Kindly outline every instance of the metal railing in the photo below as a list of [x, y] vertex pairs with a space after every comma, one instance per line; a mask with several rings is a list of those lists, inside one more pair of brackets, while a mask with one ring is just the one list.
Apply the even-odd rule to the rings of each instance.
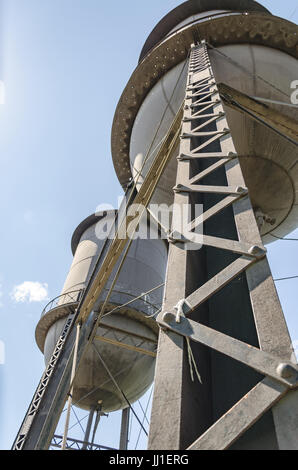
[[269, 13], [258, 11], [260, 12], [251, 11], [247, 11], [243, 12], [239, 11], [230, 11], [222, 12], [219, 13], [209, 14], [200, 18], [193, 20], [185, 24], [178, 26], [161, 39], [152, 47], [145, 54], [140, 61], [143, 61], [145, 57], [157, 47], [173, 35], [179, 32], [183, 29], [197, 23], [201, 23], [222, 17], [242, 15], [240, 16], [248, 16], [256, 13], [266, 15]]
[[[86, 289], [74, 290], [76, 291], [67, 292], [57, 297], [50, 301], [42, 311], [41, 318], [49, 312], [57, 307], [71, 304], [78, 303], [81, 299], [85, 290]], [[139, 301], [140, 302], [145, 304], [149, 308], [153, 309], [152, 312], [157, 311], [161, 308], [161, 304], [154, 304], [149, 301], [146, 297], [147, 297], [146, 293], [136, 296], [128, 292], [118, 290], [114, 289], [112, 293], [125, 296], [131, 299], [123, 305], [116, 306], [114, 310], [119, 310], [123, 306], [127, 306]], [[107, 291], [110, 289], [106, 288], [103, 290]]]
[[[141, 295], [137, 296], [128, 292], [122, 291], [115, 289], [114, 289], [112, 293], [111, 299], [111, 303], [113, 303], [113, 294], [124, 295], [122, 296], [126, 296], [131, 299], [130, 300], [121, 305], [115, 306], [115, 311], [120, 309], [120, 308], [134, 304], [136, 302], [144, 303], [148, 307], [155, 310], [156, 311], [160, 310], [161, 306], [161, 304], [154, 304], [147, 299], [148, 296], [147, 293], [139, 294]], [[108, 291], [109, 289], [104, 287], [103, 291]], [[152, 309], [152, 313], [154, 313], [153, 311]]]
[[233, 10], [229, 11], [225, 11], [217, 13], [205, 15], [205, 16], [197, 18], [179, 26], [178, 24], [176, 28], [177, 29], [174, 29], [167, 34], [164, 39], [159, 42], [163, 42], [163, 40], [168, 38], [173, 34], [193, 24], [200, 23], [210, 20], [220, 18], [220, 17], [233, 16], [239, 15], [246, 16], [257, 13], [267, 14], [268, 16], [268, 13], [264, 12], [258, 12], [252, 11], [248, 12], [236, 11]]
[[42, 317], [55, 308], [62, 306], [79, 302], [82, 296], [85, 289], [79, 289], [81, 290], [77, 290], [65, 293], [55, 298], [49, 302], [43, 310], [41, 316]]
[[[116, 450], [116, 449], [92, 443], [87, 443], [83, 441], [75, 439], [69, 438], [67, 438], [67, 445], [66, 449], [69, 450], [83, 450], [84, 446], [84, 445], [88, 444], [86, 450], [101, 450], [112, 451]], [[58, 448], [61, 449], [62, 445], [62, 436], [60, 436], [54, 435], [50, 446], [50, 449]]]

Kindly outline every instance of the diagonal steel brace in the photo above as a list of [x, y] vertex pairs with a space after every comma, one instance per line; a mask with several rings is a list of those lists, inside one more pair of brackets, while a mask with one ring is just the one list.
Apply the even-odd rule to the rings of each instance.
[[[284, 385], [289, 389], [294, 389], [298, 388], [298, 368], [291, 363], [286, 363], [279, 358], [275, 356], [222, 333], [199, 323], [189, 319], [184, 316], [177, 317], [177, 313], [171, 312], [161, 312], [157, 318], [157, 321], [161, 327], [209, 347], [250, 367], [262, 374], [276, 380]], [[190, 310], [187, 304], [186, 309]]]

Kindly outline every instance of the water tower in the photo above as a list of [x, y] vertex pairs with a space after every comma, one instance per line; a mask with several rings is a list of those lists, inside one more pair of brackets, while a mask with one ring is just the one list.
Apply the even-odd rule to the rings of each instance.
[[[88, 410], [97, 409], [100, 402], [100, 410], [107, 413], [126, 408], [128, 403], [115, 387], [108, 374], [104, 364], [113, 375], [128, 401], [133, 403], [145, 393], [153, 381], [158, 330], [154, 315], [161, 307], [163, 288], [159, 288], [145, 296], [141, 295], [164, 282], [167, 258], [167, 246], [162, 240], [135, 240], [131, 246], [106, 308], [106, 314], [103, 318], [95, 336], [93, 347], [88, 350], [76, 378], [73, 396], [73, 403], [80, 408]], [[106, 240], [105, 228], [112, 225], [116, 214], [112, 210], [108, 212], [91, 216], [82, 222], [74, 232], [72, 240], [73, 261], [61, 294], [47, 305], [36, 328], [36, 341], [45, 358], [45, 365], [49, 363], [70, 311], [76, 308], [83, 293], [89, 282], [99, 254]], [[111, 285], [113, 275], [103, 294], [102, 299], [98, 299], [96, 311], [98, 311]], [[114, 276], [119, 266], [115, 266]], [[103, 362], [99, 361], [99, 354]]]
[[[116, 265], [104, 290], [97, 300], [93, 310], [99, 313], [113, 282], [112, 292], [105, 306], [105, 311], [92, 343], [87, 349], [76, 374], [72, 394], [72, 406], [91, 412], [85, 434], [79, 442], [68, 435], [68, 445], [82, 446], [83, 449], [97, 449], [94, 439], [100, 416], [123, 409], [120, 445], [125, 448], [128, 428], [129, 406], [143, 396], [153, 382], [159, 329], [155, 319], [162, 303], [163, 287], [167, 262], [167, 243], [158, 239], [157, 233], [154, 239], [137, 239], [132, 242], [123, 262], [120, 275], [117, 276], [120, 262]], [[50, 364], [69, 317], [74, 315], [96, 269], [99, 257], [109, 237], [113, 237], [117, 218], [117, 211], [110, 210], [90, 216], [79, 225], [73, 234], [71, 246], [74, 258], [61, 293], [45, 307], [36, 328], [36, 341], [39, 348], [44, 355], [46, 368]], [[59, 446], [60, 436], [55, 435], [52, 445]], [[141, 222], [145, 233], [147, 227], [147, 217]], [[56, 419], [60, 417], [57, 411]]]
[[[298, 449], [298, 371], [294, 363], [291, 342], [266, 256], [265, 245], [297, 228], [297, 110], [290, 103], [291, 83], [298, 78], [298, 28], [293, 24], [275, 16], [252, 0], [190, 0], [180, 5], [161, 20], [149, 36], [142, 50], [139, 62], [122, 95], [116, 110], [112, 132], [112, 154], [116, 172], [126, 194], [127, 207], [146, 207], [148, 218], [165, 240], [130, 240], [129, 236], [97, 239], [96, 224], [111, 217], [109, 213], [90, 217], [79, 226], [73, 238], [74, 261], [61, 295], [46, 308], [36, 330], [36, 341], [46, 357], [47, 367], [14, 444], [14, 449], [43, 449], [48, 447], [66, 399], [73, 400], [84, 409], [106, 411], [121, 409], [141, 395], [152, 381], [155, 366], [155, 384], [148, 449], [170, 450], [245, 449]], [[139, 352], [135, 344], [115, 344], [114, 331], [147, 340], [142, 346], [144, 367], [134, 363]], [[133, 216], [121, 211], [121, 222], [147, 223], [143, 213]], [[168, 224], [160, 219], [161, 206], [171, 208]], [[161, 289], [165, 277], [162, 311], [153, 319], [161, 300]], [[181, 224], [181, 210], [189, 208], [189, 220]], [[121, 372], [131, 364], [135, 364], [128, 377]], [[120, 393], [115, 394], [115, 376]]]
[[[119, 180], [125, 186], [132, 177], [139, 191], [146, 182], [147, 171], [160, 154], [170, 128], [182, 118], [180, 140], [173, 150], [152, 199], [155, 204], [203, 204], [203, 214], [195, 220], [191, 220], [186, 234], [181, 231], [174, 208], [172, 226], [161, 227], [168, 233], [170, 245], [163, 311], [158, 320], [164, 331], [160, 333], [149, 444], [149, 449], [268, 449], [297, 448], [298, 432], [291, 413], [297, 418], [298, 396], [293, 392], [281, 400], [285, 392], [281, 383], [288, 376], [287, 391], [296, 387], [297, 371], [289, 363], [292, 356], [291, 343], [267, 261], [265, 245], [295, 229], [298, 223], [297, 210], [297, 108], [292, 107], [290, 102], [291, 84], [298, 76], [298, 28], [289, 22], [271, 15], [269, 11], [255, 1], [211, 0], [191, 0], [180, 5], [163, 18], [148, 37], [141, 53], [139, 64], [129, 80], [116, 110], [112, 134], [112, 149], [114, 164]], [[203, 225], [202, 249], [195, 251], [184, 249], [189, 239], [189, 231]], [[148, 207], [155, 219], [159, 220], [156, 206]], [[249, 350], [261, 361], [257, 364], [249, 356]], [[194, 362], [198, 368], [200, 380], [194, 377]], [[194, 360], [188, 360], [190, 343]], [[271, 373], [265, 364], [267, 358], [271, 365]]]

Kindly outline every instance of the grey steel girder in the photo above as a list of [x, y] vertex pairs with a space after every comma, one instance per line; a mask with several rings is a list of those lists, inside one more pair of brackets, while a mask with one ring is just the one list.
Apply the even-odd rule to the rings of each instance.
[[[216, 422], [207, 429], [189, 446], [189, 450], [221, 450], [229, 448], [272, 407], [277, 442], [280, 449], [298, 449], [298, 423], [283, 416], [298, 416], [298, 368], [291, 363], [292, 347], [284, 317], [276, 291], [248, 193], [220, 94], [213, 73], [206, 43], [202, 43], [192, 47], [186, 92], [176, 184], [174, 188], [174, 205], [191, 204], [191, 194], [206, 193], [227, 194], [224, 198], [188, 224], [187, 230], [193, 230], [228, 207], [233, 206], [234, 219], [238, 235], [238, 241], [199, 234], [198, 242], [205, 246], [210, 246], [242, 255], [215, 276], [189, 294], [186, 287], [187, 266], [194, 255], [187, 253], [186, 245], [190, 240], [190, 236], [183, 234], [174, 214], [172, 232], [169, 238], [170, 244], [169, 262], [163, 309], [157, 319], [161, 329], [158, 351], [155, 385], [149, 445], [149, 449], [179, 449], [187, 439], [182, 432], [183, 407], [182, 403], [183, 385], [184, 352], [187, 345], [197, 343], [240, 362], [260, 373], [264, 378]], [[191, 319], [187, 316], [244, 272], [246, 276], [250, 299], [259, 342], [259, 349]], [[209, 186], [197, 183], [224, 166], [228, 186]], [[191, 163], [201, 160], [212, 161], [213, 157], [218, 160], [197, 174], [191, 174]], [[195, 415], [198, 405], [191, 393], [188, 398]], [[221, 151], [207, 151], [214, 142], [219, 142]], [[212, 131], [203, 128], [216, 122], [216, 129]], [[188, 414], [189, 423], [183, 424], [190, 427], [192, 418]], [[171, 389], [171, 401], [167, 399]]]

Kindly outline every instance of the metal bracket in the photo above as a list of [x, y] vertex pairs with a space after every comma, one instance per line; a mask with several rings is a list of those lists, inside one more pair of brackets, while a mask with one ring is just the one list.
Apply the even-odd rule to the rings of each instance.
[[196, 192], [207, 193], [226, 194], [238, 196], [241, 195], [248, 195], [248, 189], [244, 187], [239, 186], [235, 188], [236, 187], [222, 186], [218, 186], [196, 185], [192, 184], [188, 185], [179, 184], [172, 190], [177, 193], [185, 192], [187, 193]]
[[298, 145], [298, 121], [274, 109], [267, 105], [265, 105], [261, 102], [225, 84], [221, 83], [217, 86], [221, 96], [225, 103], [230, 107], [248, 115], [253, 119], [261, 123], [291, 142], [295, 145]]
[[231, 251], [238, 254], [243, 255], [250, 256], [256, 259], [260, 259], [266, 256], [267, 250], [264, 246], [260, 245], [253, 245], [243, 242], [220, 238], [206, 235], [202, 234], [194, 234], [198, 239], [195, 241], [188, 238], [183, 234], [176, 231], [170, 233], [168, 238], [168, 242], [173, 244], [177, 244], [182, 243], [182, 244], [191, 243], [195, 245], [202, 245], [211, 246], [225, 250]]
[[189, 154], [181, 153], [177, 158], [178, 161], [187, 161], [191, 160], [208, 158], [224, 159], [228, 159], [232, 160], [233, 159], [238, 158], [238, 154], [231, 152], [230, 151], [228, 155], [222, 152], [220, 153], [193, 153]]
[[203, 325], [188, 319], [180, 312], [186, 307], [188, 312], [190, 307], [183, 299], [179, 312], [179, 319], [174, 312], [161, 312], [156, 319], [160, 326], [180, 335], [202, 344], [230, 357], [252, 368], [260, 373], [270, 377], [280, 382], [285, 385], [290, 389], [294, 389], [298, 388], [298, 368], [290, 363], [286, 363], [281, 359], [270, 354]]
[[[295, 426], [285, 425], [285, 420], [278, 417], [273, 407], [292, 389], [298, 388], [298, 369], [288, 361], [290, 356], [290, 341], [276, 293], [274, 284], [250, 200], [246, 189], [240, 163], [234, 144], [220, 95], [209, 60], [207, 46], [199, 45], [191, 51], [191, 56], [179, 154], [176, 186], [174, 190], [176, 204], [193, 203], [194, 198], [188, 198], [188, 193], [199, 192], [230, 193], [188, 224], [188, 232], [181, 234], [177, 224], [169, 236], [169, 242], [186, 250], [192, 230], [229, 206], [233, 206], [234, 220], [238, 235], [238, 241], [213, 237], [204, 234], [195, 238], [204, 245], [226, 250], [242, 255], [172, 308], [178, 298], [187, 291], [186, 275], [192, 268], [190, 261], [177, 247], [170, 247], [169, 267], [164, 306], [164, 311], [156, 318], [160, 328], [179, 336], [174, 342], [162, 337], [158, 354], [156, 381], [156, 404], [153, 410], [153, 421], [151, 425], [152, 442], [156, 445], [161, 439], [164, 445], [169, 445], [170, 438], [162, 436], [159, 418], [160, 409], [164, 410], [164, 419], [168, 429], [171, 424], [169, 417], [178, 403], [168, 404], [168, 394], [164, 392], [172, 379], [171, 373], [164, 378], [167, 359], [174, 368], [176, 360], [181, 368], [183, 357], [180, 352], [183, 345], [182, 337], [200, 343], [257, 371], [266, 376], [190, 446], [189, 450], [227, 449], [234, 443], [272, 407], [277, 439], [285, 432], [287, 439]], [[252, 308], [260, 345], [259, 349], [185, 317], [245, 272]], [[224, 166], [228, 186], [223, 187], [199, 186], [198, 182]], [[265, 110], [256, 107], [259, 103], [255, 102], [251, 118], [264, 121], [266, 116], [256, 116]], [[182, 416], [173, 426], [176, 440], [180, 436]], [[182, 373], [178, 378], [179, 382], [174, 392], [176, 398], [180, 392], [183, 379]], [[297, 140], [297, 123], [293, 133], [289, 138]], [[202, 132], [205, 120], [211, 125], [204, 129], [214, 133]], [[237, 109], [243, 111], [244, 105], [238, 106], [240, 102], [237, 97]], [[214, 164], [208, 162], [213, 158], [218, 159]], [[198, 167], [201, 171], [195, 176]], [[171, 358], [166, 357], [170, 350]], [[209, 89], [211, 98], [207, 98]], [[177, 286], [177, 295], [173, 292]], [[290, 413], [290, 404], [286, 411]]]

